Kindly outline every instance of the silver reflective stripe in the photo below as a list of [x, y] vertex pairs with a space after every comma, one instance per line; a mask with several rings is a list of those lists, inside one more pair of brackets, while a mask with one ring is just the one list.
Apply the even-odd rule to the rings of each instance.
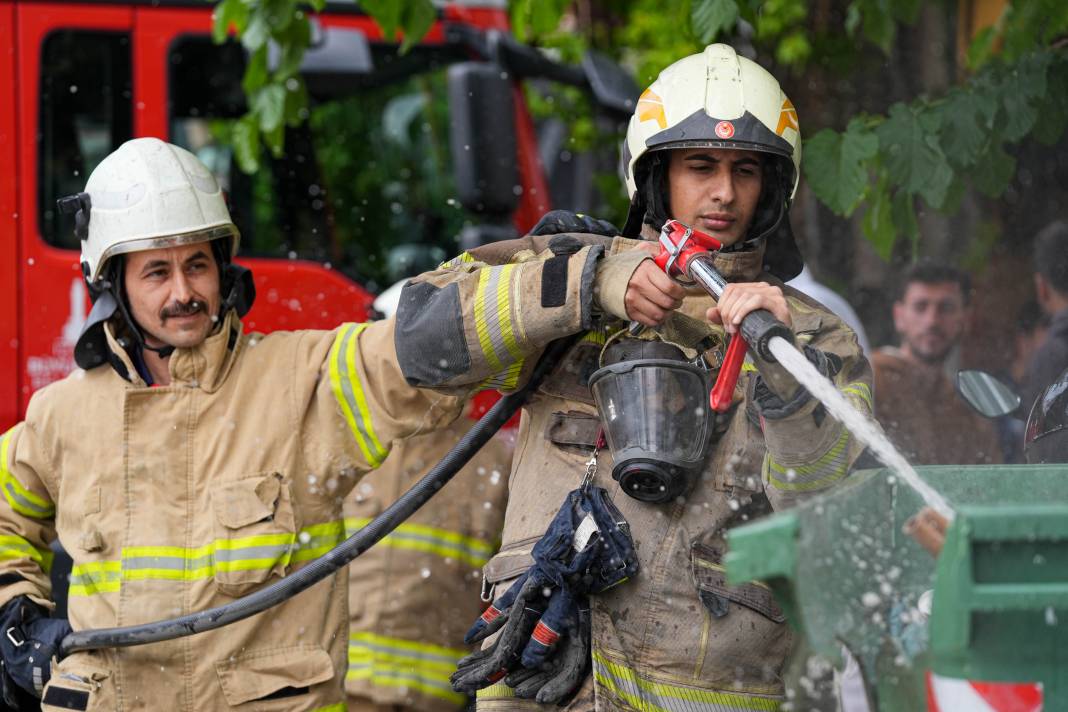
[[[502, 306], [498, 294], [499, 283], [505, 266], [491, 268], [489, 272], [489, 278], [484, 287], [485, 310], [484, 314], [493, 351], [502, 365], [507, 365], [514, 361], [505, 344], [502, 328], [500, 311]], [[505, 310], [510, 308], [508, 304], [503, 304]]]
[[597, 651], [593, 655], [595, 679], [598, 685], [630, 706], [642, 712], [750, 712], [756, 711], [774, 712], [780, 709], [782, 698], [743, 694], [712, 689], [703, 689], [657, 682], [645, 679], [629, 668], [609, 660]]

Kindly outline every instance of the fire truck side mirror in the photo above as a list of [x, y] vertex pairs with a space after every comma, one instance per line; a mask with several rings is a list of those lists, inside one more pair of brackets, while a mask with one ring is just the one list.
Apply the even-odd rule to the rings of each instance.
[[450, 66], [448, 72], [448, 97], [450, 113], [450, 141], [458, 200], [467, 210], [490, 217], [504, 217], [514, 212], [519, 202], [517, 187], [520, 183], [517, 168], [517, 145], [512, 83], [498, 66], [489, 63], [465, 62]]

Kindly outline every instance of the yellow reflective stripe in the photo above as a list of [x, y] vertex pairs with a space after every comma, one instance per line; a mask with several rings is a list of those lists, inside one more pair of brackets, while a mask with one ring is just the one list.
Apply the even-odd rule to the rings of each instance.
[[343, 702], [330, 705], [312, 710], [312, 712], [346, 712], [347, 708], [346, 703]]
[[372, 468], [379, 466], [389, 452], [383, 447], [374, 430], [371, 416], [362, 384], [358, 374], [356, 348], [359, 335], [369, 324], [345, 324], [338, 332], [330, 351], [329, 360], [329, 373], [333, 392], [345, 418], [365, 459]]
[[857, 381], [849, 384], [841, 389], [843, 394], [855, 396], [864, 402], [870, 411], [873, 409], [873, 403], [871, 389], [867, 383], [861, 381]]
[[104, 593], [117, 592], [121, 584], [121, 561], [104, 561], [102, 562], [89, 562], [81, 564], [75, 564], [72, 568], [68, 596], [87, 596]]
[[16, 535], [0, 535], [0, 560], [16, 560], [28, 558], [35, 562], [47, 574], [50, 570], [54, 556], [50, 549], [39, 549], [23, 538]]
[[458, 661], [466, 654], [466, 650], [388, 637], [368, 632], [355, 632], [350, 635], [347, 680], [369, 680], [373, 685], [410, 687], [429, 695], [459, 703], [463, 702], [466, 696], [452, 691], [449, 679]]
[[492, 375], [479, 384], [479, 390], [490, 389], [496, 389], [506, 391], [513, 390], [517, 387], [519, 378], [526, 360], [521, 360], [512, 364], [501, 371]]
[[801, 492], [824, 488], [845, 477], [849, 472], [848, 447], [851, 436], [848, 430], [839, 425], [842, 434], [827, 452], [813, 463], [791, 467], [786, 467], [775, 462], [769, 453], [764, 459], [764, 477], [779, 490]]
[[594, 649], [593, 656], [595, 678], [599, 684], [640, 712], [746, 712], [753, 710], [772, 712], [779, 710], [782, 702], [781, 698], [672, 685], [644, 679], [633, 670], [609, 660], [598, 651]]
[[454, 267], [462, 263], [470, 263], [476, 261], [475, 257], [466, 251], [455, 257], [438, 265], [438, 269], [446, 269]]
[[515, 698], [515, 693], [514, 688], [512, 688], [502, 682], [499, 682], [478, 690], [475, 698], [480, 700], [498, 698]]
[[221, 572], [247, 571], [273, 568], [277, 565], [312, 560], [342, 541], [344, 537], [344, 522], [338, 520], [304, 527], [297, 534], [285, 533], [256, 535], [227, 540], [221, 539], [206, 545], [191, 548], [174, 546], [125, 546], [118, 561], [88, 562], [73, 564], [71, 576], [70, 596], [82, 596], [118, 591], [122, 581], [151, 580], [188, 581], [208, 579]]
[[297, 548], [292, 557], [292, 562], [300, 562], [309, 561], [319, 557], [342, 542], [347, 538], [344, 521], [338, 520], [303, 528], [297, 537]]
[[[379, 544], [395, 548], [425, 552], [435, 554], [444, 558], [455, 558], [476, 567], [484, 565], [496, 550], [496, 546], [490, 542], [451, 531], [419, 524], [405, 522], [381, 540]], [[369, 518], [345, 518], [346, 533], [350, 536], [370, 522]]]
[[523, 353], [519, 347], [514, 330], [511, 314], [511, 303], [510, 294], [512, 273], [517, 266], [512, 264], [482, 269], [479, 274], [474, 310], [476, 331], [482, 352], [487, 362], [495, 372], [503, 370], [506, 366], [523, 358]]
[[55, 508], [53, 503], [25, 488], [10, 471], [8, 465], [8, 454], [13, 428], [5, 433], [0, 439], [0, 487], [6, 500], [13, 510], [21, 514], [32, 518], [41, 519], [51, 518], [54, 514]]
[[597, 330], [592, 330], [585, 332], [580, 340], [580, 343], [588, 343], [602, 346], [606, 344], [607, 338], [606, 330], [602, 329]]

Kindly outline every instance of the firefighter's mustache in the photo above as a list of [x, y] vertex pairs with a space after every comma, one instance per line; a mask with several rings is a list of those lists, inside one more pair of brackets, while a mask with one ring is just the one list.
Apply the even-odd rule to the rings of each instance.
[[169, 305], [160, 312], [161, 321], [164, 322], [170, 318], [188, 316], [200, 313], [206, 313], [207, 304], [203, 301], [195, 299], [186, 302], [176, 302]]

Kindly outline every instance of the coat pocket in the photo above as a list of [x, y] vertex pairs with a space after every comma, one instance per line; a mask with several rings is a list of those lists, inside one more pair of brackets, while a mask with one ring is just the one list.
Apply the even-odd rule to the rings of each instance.
[[742, 606], [758, 613], [777, 624], [785, 622], [786, 618], [784, 613], [777, 603], [770, 589], [764, 584], [753, 582], [732, 586], [727, 584], [721, 553], [708, 547], [698, 545], [691, 548], [691, 561], [693, 577], [701, 600], [714, 617], [721, 618], [728, 615], [730, 611], [730, 602]]
[[282, 577], [286, 574], [296, 539], [296, 527], [289, 485], [280, 473], [269, 473], [220, 484], [212, 491], [212, 503], [216, 524], [216, 539], [214, 545], [216, 587], [224, 594], [237, 597], [244, 595], [272, 576]]
[[[305, 644], [260, 651], [251, 651], [216, 663], [216, 670], [224, 696], [229, 706], [234, 707], [256, 701], [256, 709], [291, 709], [295, 706], [293, 698], [309, 694], [312, 686], [332, 680], [336, 676], [331, 656], [319, 646]], [[277, 707], [264, 705], [270, 701], [276, 701]], [[334, 686], [340, 696], [340, 684]]]
[[104, 669], [87, 663], [84, 659], [84, 655], [77, 655], [66, 659], [55, 665], [49, 682], [44, 689], [41, 707], [42, 712], [53, 710], [99, 710], [114, 709], [117, 705], [110, 672]]

